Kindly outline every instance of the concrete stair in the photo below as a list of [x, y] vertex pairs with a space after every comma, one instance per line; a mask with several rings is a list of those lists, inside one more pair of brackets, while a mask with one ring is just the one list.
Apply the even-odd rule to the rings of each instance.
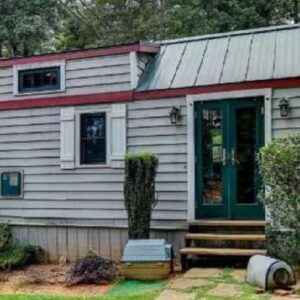
[[198, 257], [207, 260], [211, 258], [226, 257], [230, 258], [231, 260], [241, 258], [241, 257], [248, 258], [254, 255], [259, 254], [265, 255], [267, 252], [265, 248], [265, 222], [256, 220], [231, 221], [221, 220], [203, 220], [199, 221], [193, 221], [188, 223], [189, 227], [189, 231], [186, 235], [186, 246], [180, 250], [182, 265], [183, 270], [187, 269], [193, 260]]

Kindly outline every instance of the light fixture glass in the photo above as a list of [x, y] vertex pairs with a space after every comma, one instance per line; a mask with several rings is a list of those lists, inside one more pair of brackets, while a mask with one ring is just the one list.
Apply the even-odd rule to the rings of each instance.
[[169, 114], [170, 118], [170, 123], [173, 125], [177, 124], [180, 119], [180, 109], [174, 106], [175, 107], [172, 107]]
[[282, 98], [279, 103], [280, 113], [281, 117], [287, 117], [289, 113], [289, 102], [286, 98]]

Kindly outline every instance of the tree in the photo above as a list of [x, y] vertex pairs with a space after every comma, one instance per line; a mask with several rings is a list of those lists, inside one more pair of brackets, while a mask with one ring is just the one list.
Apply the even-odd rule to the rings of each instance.
[[58, 44], [61, 49], [80, 48], [87, 46], [100, 46], [132, 42], [138, 40], [155, 40], [212, 33], [254, 28], [272, 25], [291, 23], [298, 20], [298, 0], [277, 0], [271, 1], [263, 0], [141, 0], [67, 0], [65, 7], [70, 16], [65, 20]]
[[6, 0], [0, 2], [0, 56], [4, 55], [7, 56], [13, 55], [14, 56], [26, 56], [46, 51], [51, 49], [52, 42], [56, 30], [59, 25], [59, 6], [57, 0]]

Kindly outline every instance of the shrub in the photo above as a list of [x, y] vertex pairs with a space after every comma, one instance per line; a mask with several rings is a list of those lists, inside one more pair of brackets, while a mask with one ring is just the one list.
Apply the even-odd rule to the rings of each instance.
[[104, 258], [93, 253], [88, 254], [90, 255], [76, 261], [70, 268], [67, 273], [66, 280], [66, 284], [69, 286], [75, 285], [81, 283], [93, 284], [91, 283], [99, 284], [106, 284], [112, 282], [116, 278], [117, 274], [117, 269], [112, 261]]
[[275, 139], [260, 151], [259, 160], [260, 170], [266, 191], [262, 191], [260, 196], [267, 208], [271, 221], [270, 226], [267, 233], [269, 253], [275, 256], [288, 261], [292, 261], [299, 260], [300, 255], [295, 252], [300, 246], [299, 238], [300, 226], [300, 135], [294, 135], [292, 136]]
[[156, 155], [145, 151], [144, 153], [128, 154], [125, 160], [125, 178], [124, 189], [125, 205], [128, 217], [128, 234], [130, 239], [148, 239], [150, 235], [150, 224], [152, 211], [156, 204], [155, 193], [155, 178], [157, 173], [158, 163], [158, 159]]
[[15, 269], [20, 268], [31, 263], [40, 262], [41, 258], [45, 259], [45, 253], [40, 247], [29, 245], [22, 245], [18, 242], [13, 240], [11, 233], [8, 226], [2, 224], [0, 227], [0, 270]]
[[300, 239], [299, 233], [294, 230], [282, 230], [284, 229], [279, 230], [275, 229], [270, 226], [269, 225], [266, 229], [267, 246], [269, 255], [275, 257], [284, 261], [292, 265], [298, 264], [300, 255], [299, 248], [299, 237]]

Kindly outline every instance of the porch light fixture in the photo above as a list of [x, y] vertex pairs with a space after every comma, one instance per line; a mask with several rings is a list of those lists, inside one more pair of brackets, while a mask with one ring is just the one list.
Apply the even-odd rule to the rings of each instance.
[[282, 98], [279, 103], [280, 113], [281, 117], [287, 117], [289, 113], [289, 103], [288, 99], [284, 98]]
[[174, 107], [171, 108], [169, 115], [170, 119], [170, 122], [172, 125], [176, 125], [180, 120], [180, 110], [179, 108], [174, 106]]

